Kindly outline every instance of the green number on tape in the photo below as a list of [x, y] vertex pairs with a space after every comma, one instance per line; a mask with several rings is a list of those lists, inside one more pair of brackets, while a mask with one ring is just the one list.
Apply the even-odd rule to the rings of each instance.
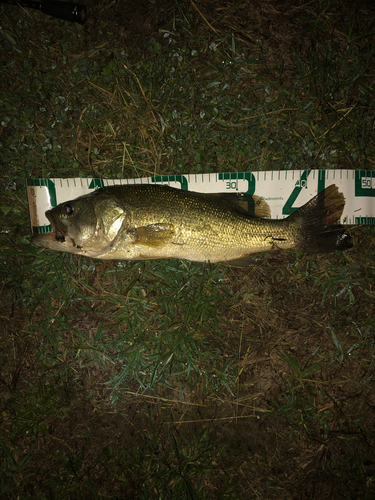
[[238, 189], [238, 185], [237, 180], [246, 180], [248, 183], [248, 188], [246, 192], [249, 195], [253, 195], [255, 191], [256, 180], [253, 174], [249, 172], [242, 172], [238, 173], [218, 173], [218, 179], [223, 181], [227, 181], [226, 185], [226, 189]]
[[366, 170], [359, 170], [355, 172], [355, 196], [375, 197], [375, 172]]
[[[287, 216], [295, 212], [299, 207], [294, 206], [295, 201], [303, 188], [307, 188], [308, 179], [311, 169], [310, 169], [303, 172], [300, 178], [296, 182], [295, 186], [291, 194], [284, 205], [282, 210], [282, 214]], [[318, 177], [318, 185], [317, 192], [319, 193], [325, 189], [326, 170], [320, 170]]]

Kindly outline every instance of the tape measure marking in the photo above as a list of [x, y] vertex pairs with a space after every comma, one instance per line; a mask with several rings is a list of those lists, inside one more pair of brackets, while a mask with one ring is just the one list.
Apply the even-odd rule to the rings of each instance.
[[73, 199], [96, 189], [110, 185], [153, 184], [165, 184], [179, 189], [209, 193], [222, 192], [233, 193], [241, 193], [260, 196], [269, 204], [272, 218], [276, 219], [283, 218], [291, 214], [330, 184], [336, 184], [344, 196], [346, 201], [341, 223], [350, 225], [375, 224], [375, 171], [361, 170], [309, 170], [216, 173], [177, 175], [161, 175], [144, 178], [130, 179], [107, 179], [85, 178], [55, 179], [31, 179], [27, 181], [27, 190], [30, 213], [31, 225], [34, 232], [44, 233], [52, 230], [48, 220], [45, 216], [45, 211], [56, 206], [61, 202]]

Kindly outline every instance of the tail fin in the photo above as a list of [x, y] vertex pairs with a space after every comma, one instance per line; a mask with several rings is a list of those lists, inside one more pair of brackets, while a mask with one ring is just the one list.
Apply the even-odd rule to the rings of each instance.
[[336, 185], [331, 185], [313, 198], [288, 218], [292, 222], [299, 219], [301, 224], [302, 237], [300, 243], [296, 248], [296, 250], [309, 253], [312, 252], [329, 252], [337, 250], [344, 250], [352, 247], [351, 237], [339, 223], [345, 204], [345, 199], [342, 193], [339, 192]]

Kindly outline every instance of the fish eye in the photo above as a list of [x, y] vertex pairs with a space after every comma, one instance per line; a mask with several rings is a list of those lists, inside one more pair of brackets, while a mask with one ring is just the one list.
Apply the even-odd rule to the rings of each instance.
[[64, 205], [63, 210], [66, 215], [70, 215], [73, 214], [74, 210], [75, 210], [75, 206], [72, 204], [68, 203]]

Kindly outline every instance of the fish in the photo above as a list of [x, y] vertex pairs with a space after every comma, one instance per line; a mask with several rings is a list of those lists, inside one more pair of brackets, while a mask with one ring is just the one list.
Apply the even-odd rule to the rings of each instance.
[[176, 258], [199, 262], [222, 263], [239, 267], [251, 265], [253, 253], [287, 250], [311, 253], [316, 252], [329, 252], [348, 249], [353, 245], [350, 236], [339, 222], [346, 201], [335, 185], [331, 185], [284, 219], [267, 219], [263, 217], [249, 216], [241, 205], [214, 195], [181, 190], [164, 185], [140, 185], [136, 184], [103, 187], [91, 193], [70, 201], [66, 201], [45, 213], [53, 229], [52, 233], [35, 235], [32, 239], [32, 244], [52, 250], [62, 251], [99, 259], [138, 260], [148, 260]]

